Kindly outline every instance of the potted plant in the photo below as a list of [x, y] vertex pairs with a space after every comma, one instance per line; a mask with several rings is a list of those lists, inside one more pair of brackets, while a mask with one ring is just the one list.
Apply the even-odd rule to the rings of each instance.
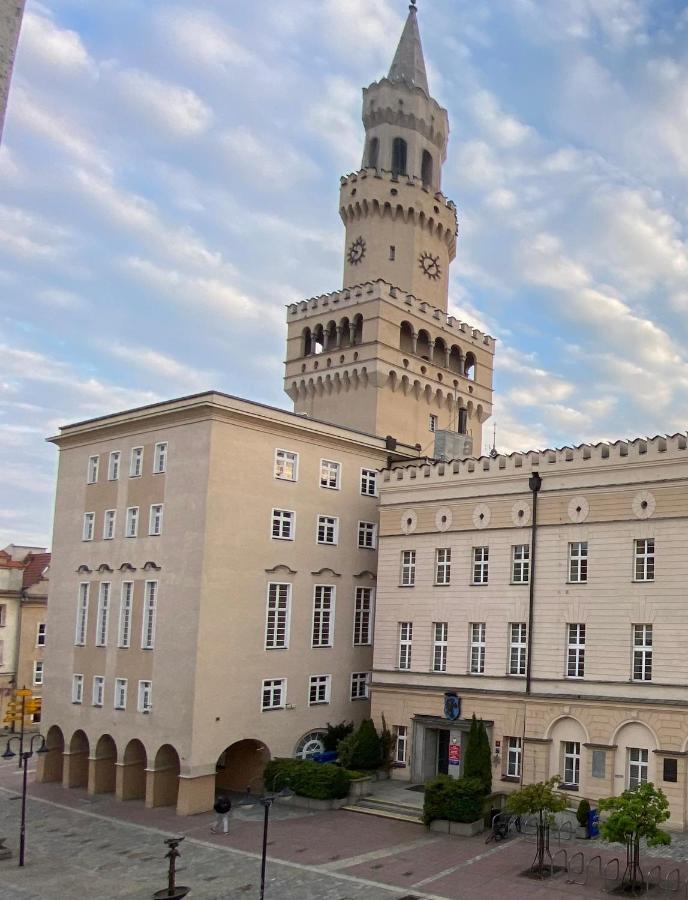
[[579, 839], [586, 839], [588, 834], [587, 828], [588, 822], [588, 815], [591, 808], [589, 802], [585, 799], [581, 799], [576, 812], [576, 816], [578, 823], [576, 834]]

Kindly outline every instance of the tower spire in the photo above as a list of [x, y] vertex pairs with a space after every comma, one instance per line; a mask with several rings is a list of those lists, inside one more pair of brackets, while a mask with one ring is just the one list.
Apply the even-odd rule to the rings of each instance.
[[388, 76], [389, 80], [395, 82], [403, 82], [410, 86], [419, 86], [429, 97], [429, 89], [417, 17], [416, 0], [410, 0], [409, 13]]

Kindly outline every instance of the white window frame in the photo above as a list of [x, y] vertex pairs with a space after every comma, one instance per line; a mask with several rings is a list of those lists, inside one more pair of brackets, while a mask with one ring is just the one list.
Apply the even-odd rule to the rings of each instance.
[[632, 628], [632, 670], [631, 675], [634, 682], [646, 683], [652, 681], [653, 653], [653, 625], [649, 623], [633, 623]]
[[568, 543], [568, 583], [575, 584], [588, 583], [588, 541], [577, 541]]
[[7, 605], [3, 603], [4, 604], [0, 604], [0, 627], [6, 627], [7, 617]]
[[[276, 447], [274, 457], [273, 469], [274, 479], [292, 482], [298, 482], [299, 453]], [[283, 474], [288, 470], [292, 470], [292, 475]]]
[[137, 705], [137, 711], [141, 713], [149, 713], [152, 709], [152, 681], [148, 680], [138, 680]]
[[[274, 540], [286, 540], [293, 541], [295, 538], [295, 531], [296, 513], [292, 510], [277, 508], [272, 508], [271, 520], [270, 537]], [[275, 535], [276, 525], [278, 533]]]
[[133, 612], [134, 581], [123, 581], [121, 585], [119, 621], [118, 626], [118, 647], [122, 649], [126, 649], [130, 648], [131, 642], [131, 631]]
[[567, 643], [566, 672], [566, 678], [571, 679], [581, 679], [585, 677], [585, 656], [587, 631], [585, 623], [567, 623], [566, 627]]
[[88, 459], [87, 478], [87, 484], [94, 484], [98, 482], [99, 468], [99, 455], [90, 455]]
[[351, 674], [350, 693], [350, 701], [365, 700], [369, 698], [369, 688], [370, 672], [358, 672]]
[[73, 674], [72, 679], [72, 704], [82, 704], [83, 700], [83, 681], [84, 677], [83, 674]]
[[[562, 741], [561, 744], [562, 771], [564, 774], [563, 782], [565, 785], [580, 786], [581, 748], [580, 742], [574, 741]], [[569, 773], [572, 777], [566, 778]]]
[[340, 462], [324, 458], [320, 460], [320, 472], [319, 483], [321, 488], [332, 490], [341, 490], [342, 466]]
[[83, 516], [82, 537], [82, 541], [94, 541], [95, 519], [95, 512], [85, 512]]
[[[339, 517], [322, 514], [318, 514], [317, 518], [316, 535], [316, 544], [324, 546], [338, 546], [339, 521]], [[321, 529], [323, 538], [327, 538], [331, 532], [332, 540], [321, 540]]]
[[33, 660], [33, 673], [32, 677], [34, 686], [38, 686], [43, 685], [44, 681], [44, 660]]
[[432, 662], [431, 670], [434, 672], [447, 672], [448, 636], [448, 622], [433, 622], [432, 629], [433, 629]]
[[640, 785], [648, 782], [649, 776], [649, 753], [648, 749], [642, 748], [631, 748], [630, 746], [627, 750], [627, 785], [629, 790], [634, 790]]
[[469, 671], [471, 675], [483, 675], [485, 671], [486, 643], [486, 622], [473, 622], [469, 624], [470, 646]]
[[476, 546], [472, 548], [472, 557], [473, 561], [472, 570], [472, 585], [487, 585], [489, 577], [489, 546]]
[[105, 685], [105, 677], [101, 675], [94, 675], [92, 683], [92, 705], [95, 707], [101, 707], [104, 705]]
[[126, 710], [127, 703], [128, 683], [128, 678], [117, 677], [115, 678], [114, 699], [114, 709], [119, 710]]
[[90, 583], [85, 582], [79, 585], [78, 593], [76, 623], [75, 628], [75, 646], [85, 646], [87, 635], [90, 589]]
[[103, 526], [103, 540], [112, 540], [115, 538], [116, 528], [116, 509], [110, 509], [104, 511]]
[[399, 585], [402, 587], [411, 587], [415, 586], [416, 565], [416, 550], [413, 549], [409, 550], [402, 550], [400, 558], [400, 578]]
[[108, 480], [115, 481], [119, 479], [120, 466], [121, 460], [121, 455], [120, 451], [112, 451], [109, 453], [108, 466]]
[[528, 584], [530, 576], [530, 544], [519, 544], [517, 545], [512, 545], [512, 561], [511, 584]]
[[109, 621], [111, 590], [111, 582], [101, 582], [99, 586], [95, 642], [95, 646], [100, 647], [106, 647], [108, 640]]
[[516, 777], [520, 778], [521, 774], [522, 756], [522, 737], [507, 736], [506, 741], [506, 750], [507, 754], [505, 774], [509, 777]]
[[527, 623], [523, 622], [510, 622], [508, 626], [509, 632], [509, 654], [507, 672], [508, 676], [514, 676], [518, 677], [526, 675], [527, 657]]
[[361, 521], [359, 519], [357, 528], [358, 540], [358, 549], [377, 550], [377, 524], [373, 522]]
[[127, 538], [136, 538], [138, 534], [139, 508], [137, 505], [132, 507], [128, 507], [126, 511], [125, 536]]
[[154, 459], [153, 474], [163, 474], [166, 472], [166, 468], [168, 449], [168, 442], [166, 441], [155, 442], [154, 453]]
[[312, 624], [311, 632], [312, 648], [333, 648], [334, 640], [336, 597], [336, 586], [319, 584], [314, 586]]
[[433, 414], [429, 414], [429, 429], [430, 433], [437, 433], [439, 426], [439, 419], [437, 415]]
[[408, 742], [408, 726], [402, 725], [397, 725], [395, 728], [395, 751], [394, 760], [397, 765], [404, 766], [408, 763], [406, 758]]
[[[329, 704], [331, 697], [331, 675], [311, 675], [309, 678], [308, 701], [308, 706], [322, 705]], [[315, 699], [312, 698], [315, 690]]]
[[435, 585], [444, 586], [451, 584], [451, 548], [436, 548], [435, 553]]
[[353, 646], [372, 646], [374, 624], [374, 589], [369, 587], [355, 587], [354, 612]]
[[641, 538], [634, 540], [634, 558], [633, 581], [638, 582], [654, 582], [655, 578], [655, 537]]
[[366, 468], [361, 468], [360, 473], [360, 492], [362, 496], [377, 497], [378, 493], [377, 482], [377, 478], [378, 474], [377, 470]]
[[[261, 686], [261, 711], [268, 711], [282, 709], [286, 708], [287, 688], [287, 678], [263, 679]], [[266, 705], [265, 698], [266, 693], [269, 693], [270, 702]], [[278, 698], [278, 702], [274, 701]]]
[[142, 621], [141, 644], [141, 649], [148, 650], [153, 650], [155, 645], [155, 635], [157, 614], [158, 594], [159, 584], [157, 580], [146, 580], [144, 587], [144, 595]]
[[35, 645], [37, 647], [45, 647], [46, 645], [47, 623], [42, 622], [37, 624], [36, 642]]
[[[270, 582], [267, 587], [265, 636], [265, 650], [271, 650], [289, 649], [292, 586], [290, 583]], [[281, 630], [284, 636], [280, 642], [279, 638]]]
[[399, 640], [398, 646], [397, 669], [404, 671], [411, 671], [412, 659], [413, 623], [409, 621], [399, 622], [398, 631]]
[[132, 477], [141, 477], [143, 473], [144, 453], [144, 446], [138, 446], [131, 448], [129, 476]]
[[163, 503], [150, 504], [149, 517], [149, 536], [160, 536], [162, 533], [164, 507]]

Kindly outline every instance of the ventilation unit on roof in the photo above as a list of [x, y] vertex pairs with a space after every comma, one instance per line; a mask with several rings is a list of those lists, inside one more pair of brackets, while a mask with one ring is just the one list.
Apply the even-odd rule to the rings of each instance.
[[439, 430], [435, 432], [435, 437], [433, 457], [437, 460], [447, 461], [467, 458], [473, 455], [473, 442], [470, 436], [451, 431], [443, 430]]

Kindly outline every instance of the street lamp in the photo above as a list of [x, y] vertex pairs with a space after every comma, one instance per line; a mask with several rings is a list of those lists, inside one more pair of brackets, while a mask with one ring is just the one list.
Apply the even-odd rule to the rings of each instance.
[[[24, 749], [21, 738], [17, 736], [10, 737], [7, 742], [6, 750], [2, 755], [3, 759], [13, 759], [17, 754], [11, 750], [11, 745], [15, 740], [20, 746], [20, 762], [23, 766], [22, 791], [21, 819], [20, 834], [19, 866], [24, 867], [25, 849], [26, 823], [27, 768], [29, 759], [36, 753], [48, 753], [44, 737], [38, 733], [31, 736], [28, 749]], [[34, 750], [35, 742], [40, 743], [38, 749]]]
[[266, 873], [268, 826], [269, 824], [269, 815], [271, 807], [276, 800], [288, 800], [294, 796], [294, 792], [289, 788], [287, 783], [278, 793], [273, 792], [258, 796], [252, 793], [250, 783], [246, 789], [246, 793], [238, 805], [244, 809], [252, 808], [258, 804], [262, 805], [264, 809], [264, 817], [262, 851], [261, 870], [260, 900], [264, 900]]

